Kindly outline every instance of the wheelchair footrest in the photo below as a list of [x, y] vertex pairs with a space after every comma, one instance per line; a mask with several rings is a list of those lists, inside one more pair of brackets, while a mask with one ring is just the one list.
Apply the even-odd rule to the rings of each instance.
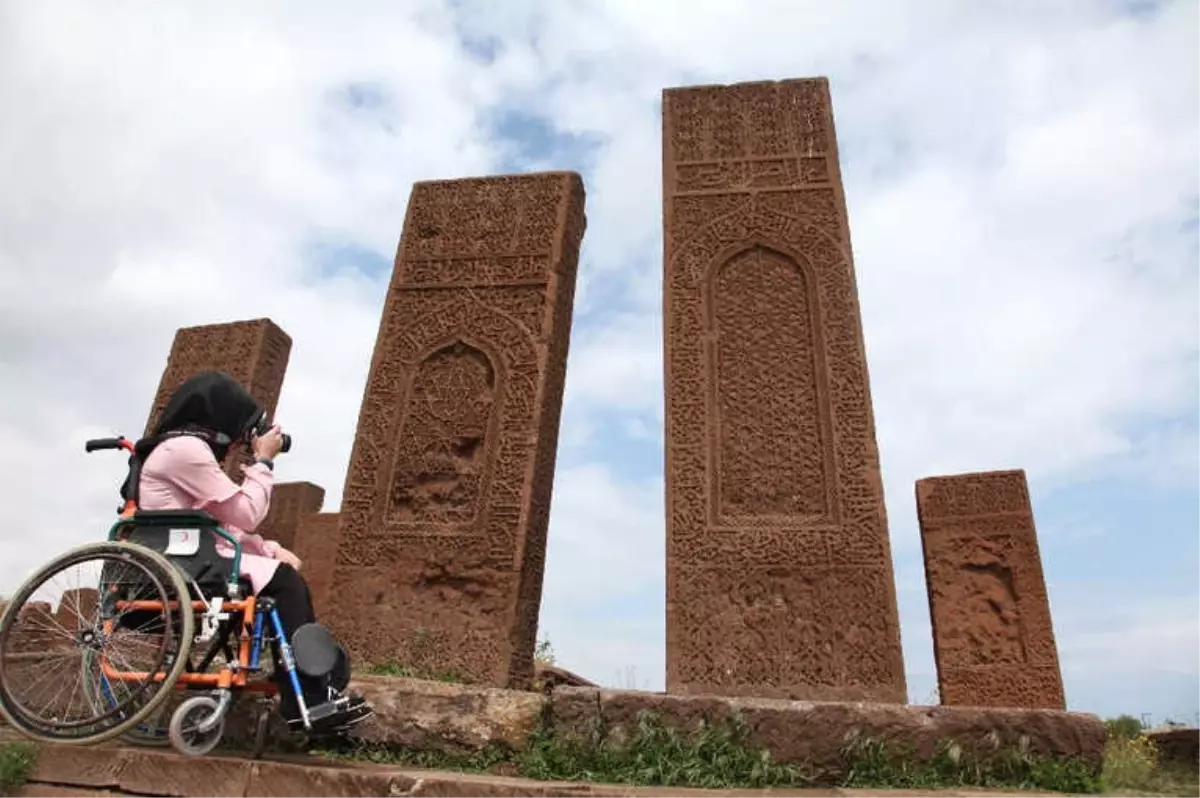
[[346, 711], [349, 704], [348, 699], [343, 697], [317, 705], [308, 709], [309, 719], [314, 722], [319, 721]]

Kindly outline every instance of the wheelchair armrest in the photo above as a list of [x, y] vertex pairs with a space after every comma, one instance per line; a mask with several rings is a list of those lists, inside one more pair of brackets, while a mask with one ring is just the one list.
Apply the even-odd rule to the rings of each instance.
[[[202, 581], [209, 578], [209, 574], [221, 573], [224, 586], [237, 588], [243, 549], [239, 540], [208, 512], [190, 509], [139, 510], [130, 517], [119, 518], [110, 530], [109, 540], [126, 540], [156, 551], [172, 560], [193, 580]], [[198, 547], [186, 554], [180, 551], [173, 555], [170, 551], [173, 532], [192, 529], [200, 531]], [[223, 541], [231, 546], [233, 552], [231, 560], [221, 556], [216, 548], [218, 541]]]
[[133, 528], [156, 529], [170, 528], [197, 529], [210, 532], [215, 538], [223, 540], [231, 545], [235, 551], [235, 562], [240, 564], [241, 556], [241, 543], [212, 516], [203, 510], [186, 509], [158, 510], [142, 510], [138, 509], [131, 518], [119, 520], [114, 527], [114, 531], [122, 526], [128, 526]]
[[138, 509], [131, 520], [135, 525], [158, 526], [168, 526], [192, 528], [201, 528], [216, 527], [220, 525], [218, 521], [208, 513], [202, 510], [142, 510]]

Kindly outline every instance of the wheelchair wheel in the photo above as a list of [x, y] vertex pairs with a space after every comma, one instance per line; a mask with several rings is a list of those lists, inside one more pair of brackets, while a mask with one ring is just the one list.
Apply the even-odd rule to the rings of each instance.
[[[219, 743], [223, 734], [226, 721], [224, 711], [217, 700], [209, 696], [202, 695], [188, 698], [173, 712], [169, 725], [169, 734], [171, 745], [181, 753], [192, 756], [200, 756], [211, 752]], [[220, 712], [212, 729], [201, 731], [200, 724], [213, 719]]]
[[[168, 725], [171, 715], [177, 705], [185, 696], [177, 690], [147, 716], [121, 735], [123, 741], [141, 747], [169, 747]], [[98, 679], [83, 679], [83, 688], [88, 691], [95, 712], [99, 714], [117, 705], [117, 699], [102, 674]], [[97, 666], [85, 659], [84, 673], [91, 673]], [[98, 658], [97, 652], [90, 650], [84, 653], [85, 658]]]
[[169, 696], [187, 663], [194, 632], [194, 615], [189, 603], [177, 601], [190, 595], [181, 574], [170, 562], [152, 550], [122, 541], [84, 545], [40, 568], [15, 594], [0, 618], [0, 716], [24, 735], [40, 742], [81, 745], [94, 744], [123, 735], [149, 719]]
[[[173, 712], [186, 697], [186, 693], [173, 689], [170, 695], [149, 714], [128, 730], [121, 734], [121, 741], [140, 747], [169, 747], [170, 743], [168, 725]], [[84, 679], [83, 686], [87, 689], [95, 711], [99, 714], [115, 706], [119, 702], [106, 677], [101, 674], [98, 679]], [[89, 649], [84, 656], [98, 660], [99, 653]], [[85, 660], [84, 669], [85, 673], [91, 672], [95, 665]], [[184, 671], [188, 671], [188, 664], [185, 659]], [[174, 656], [176, 652], [170, 651], [168, 656]], [[172, 591], [172, 598], [178, 598]]]

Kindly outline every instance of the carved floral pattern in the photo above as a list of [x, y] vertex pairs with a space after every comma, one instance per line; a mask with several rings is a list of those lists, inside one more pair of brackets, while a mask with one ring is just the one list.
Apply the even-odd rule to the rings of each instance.
[[933, 477], [918, 481], [916, 490], [941, 701], [945, 705], [963, 705], [1065, 709], [1065, 698], [1026, 477], [1020, 470]]
[[585, 228], [582, 182], [570, 172], [420, 183], [414, 186], [365, 393], [339, 518], [339, 543], [331, 585], [331, 621], [358, 660], [402, 659], [426, 668], [452, 669], [481, 682], [522, 686], [529, 681], [540, 599], [553, 471], [579, 245]]
[[668, 690], [905, 701], [905, 685], [888, 536], [860, 317], [827, 83], [820, 79], [667, 90], [664, 96], [665, 318], [668, 569]]

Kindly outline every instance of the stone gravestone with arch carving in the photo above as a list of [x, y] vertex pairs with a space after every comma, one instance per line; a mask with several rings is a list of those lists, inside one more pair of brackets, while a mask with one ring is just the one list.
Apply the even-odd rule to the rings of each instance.
[[948, 706], [982, 706], [1065, 709], [1064, 691], [1026, 476], [1021, 469], [924, 478], [915, 483], [941, 703]]
[[791, 697], [801, 699], [907, 701], [889, 540], [860, 315], [828, 85], [824, 78], [668, 89], [663, 96], [665, 415], [667, 514], [667, 687], [670, 692]]
[[329, 621], [358, 663], [396, 662], [425, 673], [454, 673], [476, 682], [521, 687], [530, 683], [542, 582], [547, 529], [579, 249], [585, 226], [583, 184], [575, 173], [544, 173], [416, 183], [413, 189], [378, 334], [340, 508], [336, 561], [328, 588]]

